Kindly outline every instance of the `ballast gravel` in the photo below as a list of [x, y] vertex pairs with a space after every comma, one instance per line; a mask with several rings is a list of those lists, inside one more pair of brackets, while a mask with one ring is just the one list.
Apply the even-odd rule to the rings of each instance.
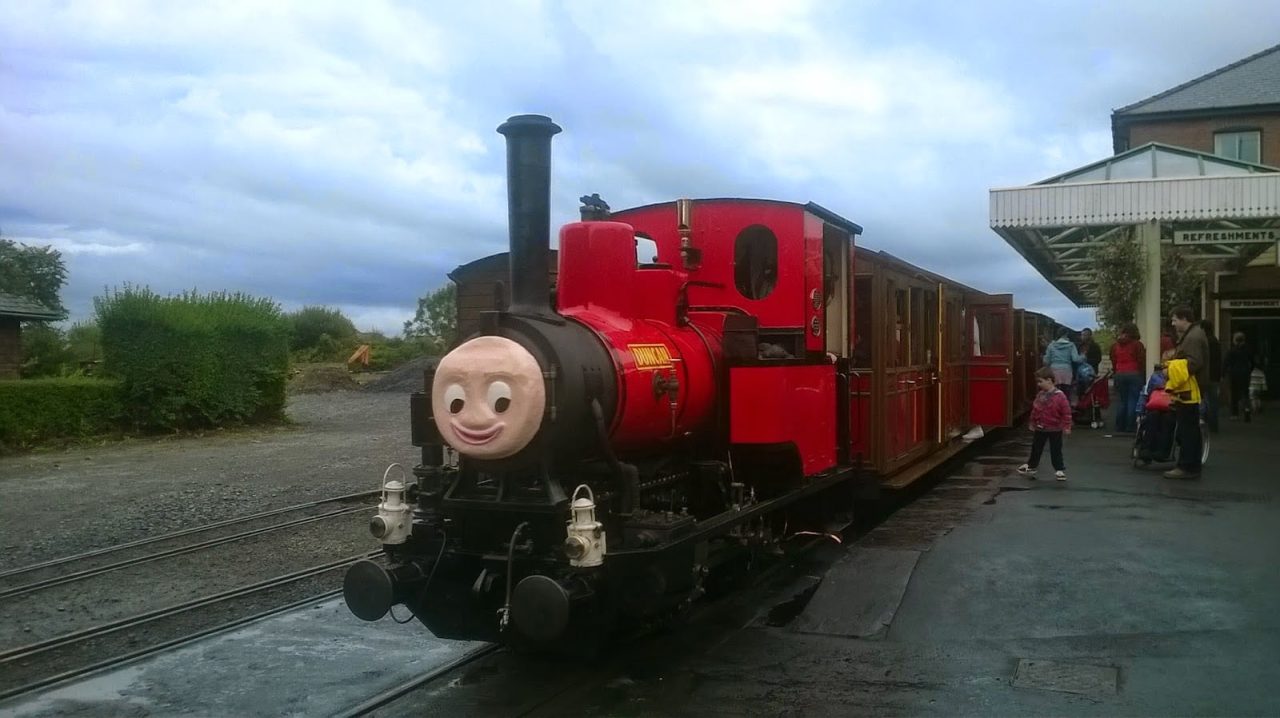
[[286, 408], [292, 424], [274, 428], [214, 432], [200, 437], [148, 438], [0, 458], [0, 570], [7, 569], [289, 505], [377, 488], [387, 465], [399, 462], [408, 472], [420, 455], [410, 442], [408, 392], [344, 392], [292, 396]]

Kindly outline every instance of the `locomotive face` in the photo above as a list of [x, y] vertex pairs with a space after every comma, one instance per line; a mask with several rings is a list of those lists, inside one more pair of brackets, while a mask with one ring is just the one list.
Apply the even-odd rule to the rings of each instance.
[[537, 433], [543, 417], [546, 401], [542, 372], [536, 359], [521, 345], [509, 339], [496, 336], [483, 336], [469, 340], [445, 356], [437, 367], [432, 388], [432, 409], [435, 422], [445, 441], [462, 455], [483, 459], [500, 459], [514, 455], [527, 445]]

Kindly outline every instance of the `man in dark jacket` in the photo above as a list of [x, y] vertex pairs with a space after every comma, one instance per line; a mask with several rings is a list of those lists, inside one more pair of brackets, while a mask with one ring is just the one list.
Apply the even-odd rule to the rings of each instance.
[[1236, 332], [1232, 339], [1232, 346], [1225, 358], [1225, 370], [1229, 383], [1232, 420], [1237, 418], [1242, 406], [1245, 422], [1251, 421], [1251, 404], [1248, 392], [1251, 373], [1254, 367], [1253, 355], [1247, 346], [1246, 338], [1243, 332]]
[[1101, 348], [1093, 339], [1091, 328], [1084, 328], [1081, 332], [1081, 340], [1079, 346], [1079, 352], [1084, 358], [1086, 363], [1092, 367], [1096, 376], [1098, 372], [1102, 356]]
[[[1202, 394], [1210, 386], [1209, 367], [1209, 341], [1203, 329], [1196, 323], [1193, 311], [1187, 307], [1179, 307], [1172, 311], [1171, 324], [1180, 337], [1176, 346], [1174, 359], [1186, 359], [1189, 373], [1195, 378]], [[1193, 479], [1199, 477], [1203, 449], [1199, 424], [1200, 416], [1200, 407], [1198, 403], [1187, 403], [1179, 401], [1175, 406], [1177, 426], [1177, 440], [1179, 448], [1178, 467], [1164, 474], [1165, 478], [1176, 479]]]

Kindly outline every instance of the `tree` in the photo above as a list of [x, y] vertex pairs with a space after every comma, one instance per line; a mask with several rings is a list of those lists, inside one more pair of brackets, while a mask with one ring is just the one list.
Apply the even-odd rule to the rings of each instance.
[[1164, 254], [1161, 266], [1161, 316], [1166, 320], [1171, 314], [1173, 309], [1183, 306], [1189, 307], [1198, 313], [1201, 286], [1204, 281], [1204, 273], [1193, 266], [1192, 262], [1176, 249], [1170, 249]]
[[1130, 235], [1105, 241], [1094, 253], [1094, 265], [1098, 299], [1097, 317], [1102, 324], [1108, 327], [1116, 328], [1134, 320], [1136, 309], [1144, 284], [1146, 260], [1142, 247]]
[[67, 311], [61, 302], [59, 294], [66, 280], [67, 272], [60, 253], [50, 246], [38, 247], [25, 245], [0, 237], [0, 291], [32, 299], [52, 310], [65, 315]]
[[405, 322], [404, 331], [406, 338], [418, 338], [428, 340], [437, 351], [442, 351], [452, 345], [456, 339], [457, 330], [456, 317], [456, 287], [452, 282], [431, 292], [419, 299], [416, 313], [413, 320]]

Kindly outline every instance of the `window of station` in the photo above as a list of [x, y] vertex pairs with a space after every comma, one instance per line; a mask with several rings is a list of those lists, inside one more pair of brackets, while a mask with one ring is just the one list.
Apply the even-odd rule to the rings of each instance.
[[1008, 342], [1006, 320], [1006, 313], [1001, 310], [977, 310], [972, 315], [972, 348], [974, 357], [1007, 357], [1007, 348]]
[[873, 278], [869, 276], [859, 276], [855, 278], [854, 293], [854, 303], [855, 331], [852, 360], [853, 368], [872, 368], [873, 337]]
[[735, 271], [735, 285], [740, 294], [748, 299], [759, 300], [768, 296], [776, 285], [778, 270], [777, 237], [770, 229], [762, 225], [753, 225], [746, 228], [739, 233], [735, 241], [734, 257]]
[[1241, 131], [1217, 132], [1214, 136], [1215, 147], [1214, 154], [1221, 157], [1256, 163], [1261, 161], [1260, 148], [1261, 150], [1260, 130], [1243, 130]]

